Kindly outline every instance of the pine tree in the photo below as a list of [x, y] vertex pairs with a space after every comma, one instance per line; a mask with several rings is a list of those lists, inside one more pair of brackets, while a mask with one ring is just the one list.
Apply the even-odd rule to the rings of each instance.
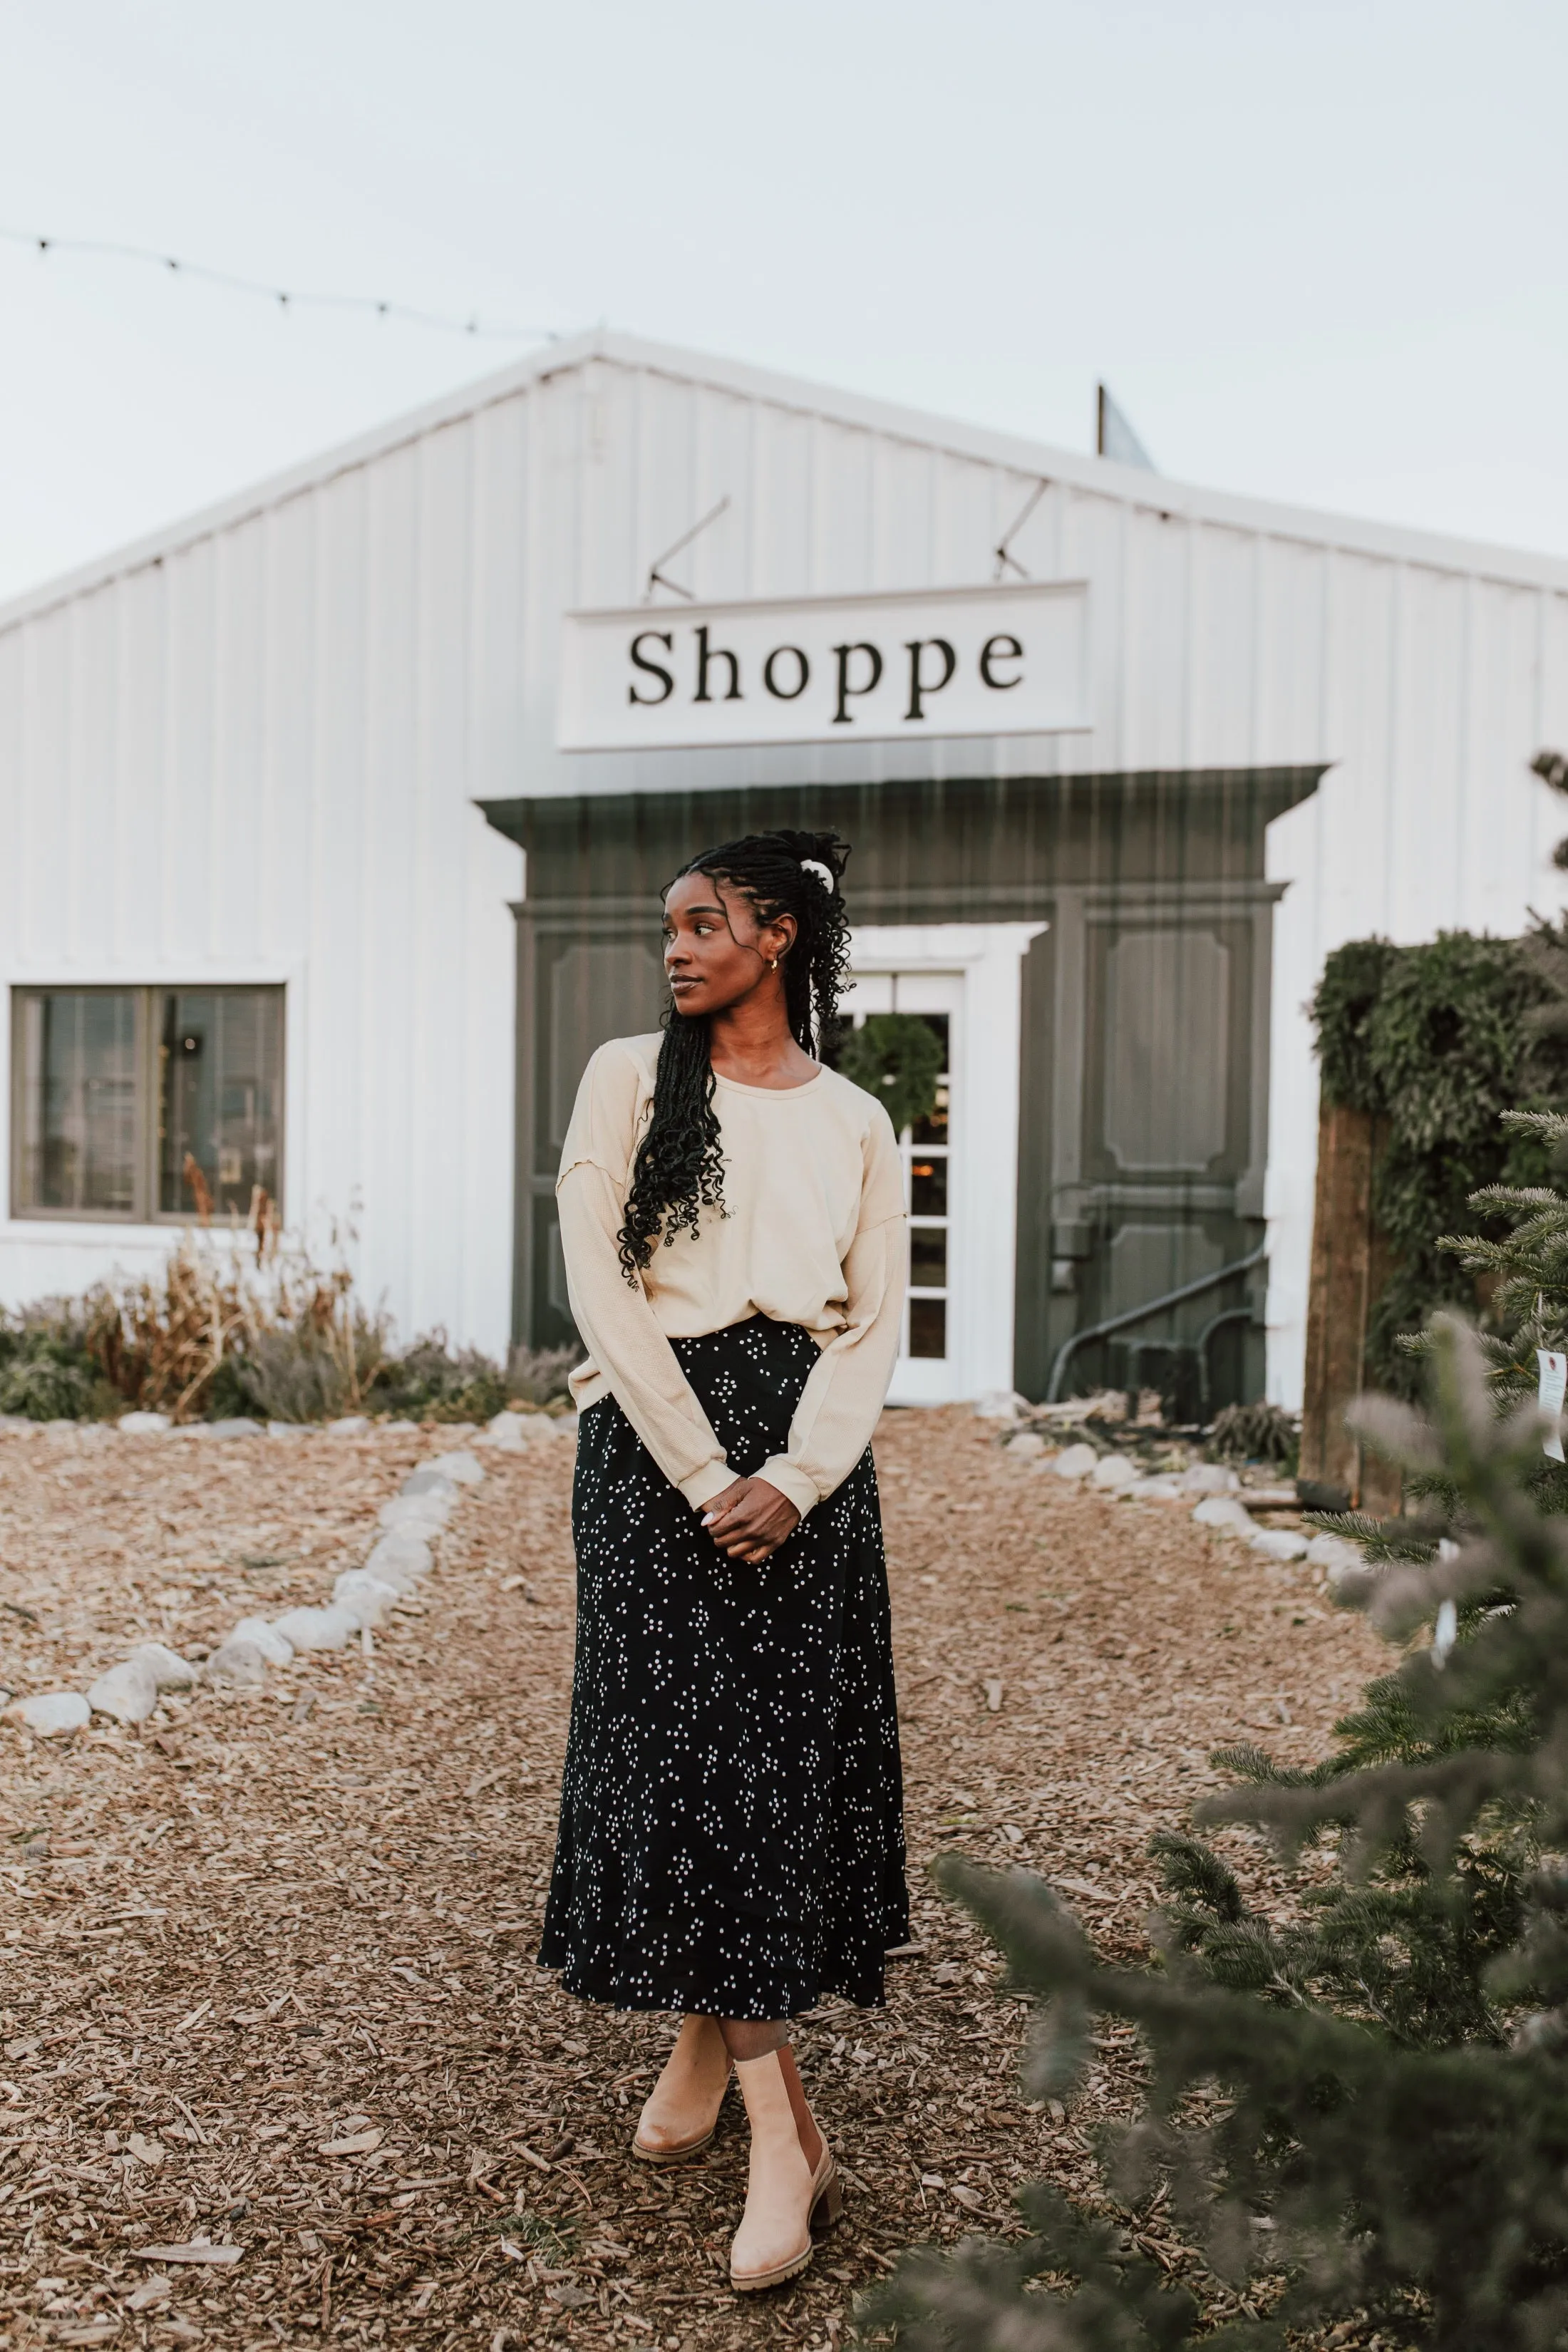
[[[1033, 2096], [1068, 2096], [1081, 2073], [1095, 2013], [1137, 2026], [1150, 2063], [1146, 2113], [1136, 2126], [1105, 2135], [1102, 2161], [1111, 2195], [1131, 2208], [1166, 2183], [1173, 2212], [1216, 2274], [1252, 2291], [1262, 2315], [1205, 2328], [1195, 2296], [1040, 2184], [1019, 2198], [1031, 2234], [1025, 2242], [910, 2254], [862, 2315], [914, 2351], [1131, 2352], [1133, 2347], [1275, 2347], [1363, 2308], [1433, 2352], [1568, 2346], [1568, 1521], [1540, 1487], [1542, 1423], [1532, 1398], [1499, 1413], [1509, 1381], [1497, 1351], [1456, 1318], [1437, 1318], [1429, 1340], [1430, 1417], [1387, 1401], [1367, 1410], [1367, 1426], [1427, 1491], [1424, 1535], [1362, 1573], [1348, 1594], [1405, 1654], [1344, 1727], [1338, 1754], [1312, 1773], [1282, 1773], [1254, 1750], [1233, 1758], [1247, 1777], [1203, 1808], [1201, 1818], [1262, 1827], [1289, 1853], [1321, 1839], [1338, 1846], [1336, 1882], [1282, 1932], [1247, 1911], [1231, 1873], [1194, 1839], [1164, 1842], [1175, 1898], [1152, 1969], [1108, 1967], [1040, 1878], [949, 1860], [939, 1874], [991, 1932], [1040, 2011], [1026, 2074]], [[1552, 1236], [1523, 1233], [1542, 1203], [1514, 1227], [1519, 1265], [1547, 1263]], [[1192, 2096], [1218, 2086], [1219, 2111]]]

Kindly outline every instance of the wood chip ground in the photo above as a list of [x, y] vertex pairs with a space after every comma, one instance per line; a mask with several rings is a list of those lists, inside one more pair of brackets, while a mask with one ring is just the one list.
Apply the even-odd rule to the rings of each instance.
[[[724, 2269], [744, 2189], [744, 2134], [733, 2105], [705, 2164], [654, 2176], [624, 2152], [671, 2026], [577, 2005], [533, 1961], [551, 1853], [572, 1667], [571, 1444], [486, 1456], [487, 1481], [463, 1496], [434, 1578], [364, 1649], [299, 1660], [254, 1697], [203, 1692], [133, 1733], [100, 1727], [59, 1744], [0, 1731], [0, 2343], [256, 2348], [339, 2340], [519, 2347], [620, 2343], [677, 2352], [842, 2343], [853, 2298], [906, 2243], [1010, 2227], [1010, 2192], [1033, 2174], [1092, 2195], [1089, 2133], [1135, 2103], [1136, 2052], [1108, 2033], [1073, 2112], [1028, 2105], [1016, 2079], [1026, 2021], [981, 1937], [934, 1892], [928, 1865], [944, 1846], [1047, 1874], [1110, 1955], [1137, 1956], [1154, 1889], [1146, 1841], [1214, 1780], [1208, 1751], [1242, 1735], [1306, 1762], [1382, 1655], [1362, 1624], [1332, 1611], [1309, 1569], [1273, 1566], [1168, 1505], [1118, 1502], [1006, 1456], [989, 1425], [956, 1409], [888, 1414], [879, 1438], [902, 1701], [916, 1953], [891, 1962], [886, 2011], [830, 2008], [800, 2030], [802, 2071], [847, 2170], [847, 2215], [803, 2280], [764, 2300], [736, 2302]], [[335, 1570], [361, 1560], [401, 1475], [452, 1440], [429, 1430], [224, 1443], [68, 1431], [0, 1436], [0, 1681], [23, 1692], [84, 1683], [147, 1636], [215, 1643], [240, 1614], [324, 1599]], [[1251, 1887], [1282, 1894], [1260, 1846], [1229, 1840]], [[1171, 2270], [1194, 2267], [1156, 2217], [1140, 2237]]]

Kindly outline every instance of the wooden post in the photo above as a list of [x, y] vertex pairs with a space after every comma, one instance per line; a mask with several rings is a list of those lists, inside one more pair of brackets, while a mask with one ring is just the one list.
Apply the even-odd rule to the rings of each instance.
[[1372, 1202], [1373, 1171], [1384, 1139], [1385, 1124], [1368, 1113], [1324, 1104], [1321, 1108], [1309, 1301], [1300, 1475], [1345, 1490], [1355, 1507], [1386, 1517], [1401, 1508], [1402, 1479], [1398, 1469], [1367, 1450], [1344, 1424], [1345, 1409], [1366, 1387], [1366, 1348], [1370, 1309], [1386, 1282], [1390, 1265], [1389, 1245], [1374, 1223]]

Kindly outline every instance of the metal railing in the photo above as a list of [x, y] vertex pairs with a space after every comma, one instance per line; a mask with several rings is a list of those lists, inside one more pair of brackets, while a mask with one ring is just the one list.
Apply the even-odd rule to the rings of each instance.
[[[1267, 1243], [1261, 1244], [1245, 1256], [1134, 1307], [1072, 1334], [1058, 1349], [1054, 1360], [1045, 1402], [1052, 1403], [1059, 1402], [1061, 1384], [1070, 1360], [1080, 1347], [1115, 1333], [1215, 1288], [1261, 1263], [1267, 1255]], [[1204, 1329], [1203, 1345], [1212, 1331], [1224, 1318], [1216, 1318]]]

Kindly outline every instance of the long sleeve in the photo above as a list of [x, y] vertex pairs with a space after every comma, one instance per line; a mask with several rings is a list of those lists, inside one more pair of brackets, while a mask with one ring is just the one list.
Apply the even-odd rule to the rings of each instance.
[[564, 1142], [556, 1194], [570, 1306], [580, 1336], [620, 1408], [661, 1470], [697, 1509], [733, 1481], [723, 1450], [685, 1376], [640, 1282], [628, 1282], [619, 1257], [618, 1241], [630, 1171], [651, 1099], [647, 1076], [625, 1041], [614, 1041], [593, 1055], [582, 1080]]
[[873, 1436], [898, 1354], [908, 1265], [907, 1225], [897, 1144], [886, 1115], [881, 1113], [868, 1135], [860, 1222], [844, 1264], [847, 1322], [814, 1365], [791, 1421], [787, 1453], [765, 1462], [757, 1475], [785, 1495], [803, 1516], [835, 1491], [853, 1468]]

